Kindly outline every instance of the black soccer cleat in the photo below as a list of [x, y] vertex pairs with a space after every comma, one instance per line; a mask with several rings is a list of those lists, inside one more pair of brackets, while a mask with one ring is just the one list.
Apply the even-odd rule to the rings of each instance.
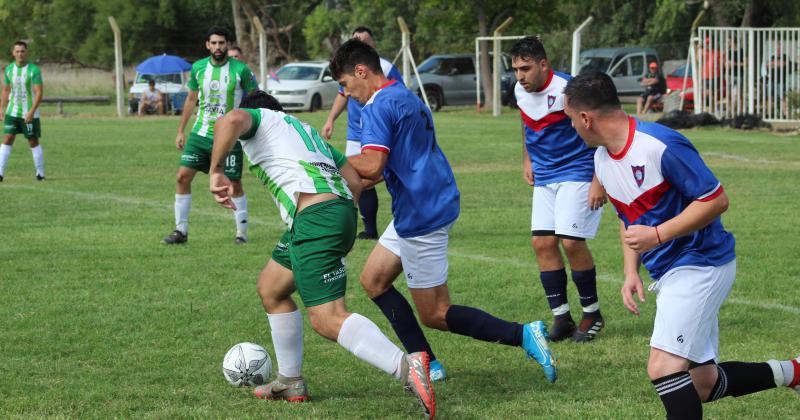
[[45, 177], [42, 175], [37, 174], [36, 176], [36, 180], [38, 181], [42, 181], [45, 180]]
[[377, 233], [369, 233], [365, 231], [362, 231], [357, 235], [357, 239], [368, 240], [376, 240], [379, 238], [378, 237]]
[[604, 320], [598, 311], [596, 315], [584, 315], [579, 326], [575, 331], [572, 337], [572, 341], [579, 343], [587, 343], [593, 340], [596, 336], [604, 327]]
[[181, 244], [185, 244], [188, 239], [188, 234], [184, 234], [184, 233], [178, 230], [174, 230], [171, 234], [164, 238], [160, 243], [170, 245]]
[[235, 244], [238, 245], [245, 244], [247, 243], [247, 239], [241, 236], [237, 236], [234, 241]]
[[576, 325], [571, 316], [568, 314], [564, 317], [555, 319], [552, 326], [549, 330], [549, 339], [553, 342], [557, 342], [572, 337], [576, 329]]

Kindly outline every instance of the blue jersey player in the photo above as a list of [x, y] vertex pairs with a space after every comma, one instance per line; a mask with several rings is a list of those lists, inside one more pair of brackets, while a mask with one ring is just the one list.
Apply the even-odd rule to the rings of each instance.
[[[323, 136], [329, 140], [333, 134], [334, 122], [346, 107], [348, 116], [346, 157], [361, 154], [361, 135], [362, 129], [361, 114], [362, 104], [352, 98], [347, 98], [340, 87], [339, 94], [335, 100], [322, 131]], [[371, 186], [363, 191], [359, 201], [359, 208], [364, 226], [364, 230], [357, 235], [359, 239], [378, 239], [377, 220], [377, 214], [379, 205], [377, 192]], [[403, 84], [402, 77], [396, 67], [386, 59], [380, 57], [380, 64], [384, 75], [390, 80], [396, 80]], [[371, 30], [363, 25], [353, 31], [352, 38], [360, 40], [375, 48], [376, 44]]]
[[408, 302], [391, 284], [402, 271], [422, 321], [426, 326], [492, 342], [521, 347], [543, 367], [548, 380], [552, 382], [557, 378], [554, 362], [546, 342], [547, 330], [542, 321], [523, 324], [502, 320], [476, 308], [451, 304], [447, 283], [448, 264], [447, 255], [449, 232], [458, 217], [460, 197], [450, 165], [437, 143], [431, 112], [416, 95], [395, 81], [388, 80], [382, 73], [377, 53], [368, 45], [357, 40], [349, 40], [338, 49], [331, 62], [331, 71], [344, 89], [346, 95], [363, 103], [362, 120], [361, 154], [350, 158], [349, 162], [362, 178], [374, 180], [383, 176], [392, 199], [393, 220], [383, 233], [368, 259], [361, 276], [361, 281], [368, 294], [390, 320], [393, 328], [406, 348], [432, 353]]
[[[605, 325], [600, 312], [596, 284], [596, 271], [592, 255], [585, 241], [594, 237], [600, 222], [605, 196], [603, 189], [595, 179], [592, 159], [594, 149], [589, 149], [579, 136], [564, 113], [563, 89], [571, 76], [551, 70], [543, 44], [537, 37], [526, 37], [516, 42], [511, 49], [512, 63], [518, 83], [515, 87], [515, 93], [523, 124], [523, 173], [525, 181], [533, 187], [531, 226], [531, 241], [540, 271], [540, 277], [554, 320], [550, 333], [551, 340], [558, 341], [571, 337], [578, 342], [590, 342]], [[578, 291], [582, 310], [582, 320], [577, 328], [571, 315], [567, 295], [567, 273], [559, 247], [559, 242], [570, 264], [572, 279]]]
[[647, 371], [670, 419], [702, 419], [702, 402], [709, 402], [728, 396], [736, 397], [780, 386], [787, 386], [798, 390], [800, 379], [800, 358], [786, 361], [772, 360], [760, 363], [730, 362], [718, 363], [718, 313], [734, 283], [736, 268], [733, 236], [723, 228], [720, 216], [729, 206], [728, 198], [721, 184], [705, 164], [692, 144], [680, 133], [655, 123], [645, 123], [630, 117], [622, 110], [614, 84], [607, 74], [596, 73], [578, 76], [567, 83], [565, 91], [565, 109], [575, 128], [588, 145], [597, 148], [594, 158], [596, 174], [620, 218], [620, 233], [624, 258], [624, 284], [621, 290], [624, 306], [635, 315], [639, 314], [633, 293], [644, 302], [644, 289], [639, 273], [639, 265], [643, 263], [655, 281], [649, 288], [657, 293], [657, 306]]

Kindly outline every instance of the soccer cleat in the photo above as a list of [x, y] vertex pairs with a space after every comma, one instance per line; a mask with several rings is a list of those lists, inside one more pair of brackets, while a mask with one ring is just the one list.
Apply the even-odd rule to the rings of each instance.
[[235, 244], [238, 245], [245, 244], [247, 243], [247, 239], [241, 236], [237, 236], [234, 241]]
[[160, 243], [170, 245], [179, 244], [183, 244], [187, 242], [188, 238], [188, 234], [184, 234], [184, 233], [178, 230], [174, 230], [171, 234], [164, 238]]
[[434, 419], [435, 415], [435, 396], [433, 387], [430, 380], [430, 365], [428, 353], [423, 351], [405, 355], [402, 365], [404, 373], [401, 378], [404, 388], [411, 391], [417, 398], [424, 411], [424, 414], [427, 419]]
[[522, 347], [528, 358], [533, 358], [541, 365], [548, 381], [552, 383], [557, 380], [556, 361], [547, 345], [548, 335], [544, 322], [540, 321], [535, 321], [523, 326], [523, 340]]
[[436, 360], [430, 361], [430, 378], [431, 382], [445, 381], [446, 377], [446, 373], [444, 368], [440, 361]]
[[369, 233], [365, 231], [362, 231], [357, 235], [357, 239], [368, 240], [376, 240], [379, 238], [378, 237], [377, 233]]
[[572, 337], [576, 330], [576, 325], [571, 316], [567, 314], [567, 316], [562, 318], [556, 318], [554, 321], [552, 326], [549, 330], [549, 340], [553, 342], [557, 342]]
[[38, 181], [42, 181], [45, 180], [45, 177], [42, 175], [37, 174], [36, 176], [36, 180]]
[[579, 326], [575, 331], [572, 337], [573, 341], [579, 343], [587, 343], [593, 340], [596, 336], [604, 327], [604, 320], [599, 313], [595, 316], [584, 316]]
[[267, 384], [258, 386], [254, 389], [253, 393], [255, 397], [266, 400], [284, 400], [290, 402], [307, 402], [310, 398], [306, 385], [303, 379], [294, 380], [289, 383], [285, 383], [286, 378], [279, 375], [277, 379]]
[[793, 380], [789, 383], [788, 387], [792, 389], [800, 396], [800, 357], [791, 360], [793, 367]]

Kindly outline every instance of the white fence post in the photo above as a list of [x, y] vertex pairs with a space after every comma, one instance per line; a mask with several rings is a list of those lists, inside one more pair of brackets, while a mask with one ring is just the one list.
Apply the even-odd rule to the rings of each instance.
[[593, 17], [589, 16], [573, 33], [572, 40], [571, 72], [572, 77], [576, 76], [579, 70], [579, 60], [581, 45], [581, 33], [584, 29], [587, 26], [593, 21]]

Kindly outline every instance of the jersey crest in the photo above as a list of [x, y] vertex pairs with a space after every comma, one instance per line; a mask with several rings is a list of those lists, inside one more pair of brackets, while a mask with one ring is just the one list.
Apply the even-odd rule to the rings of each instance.
[[639, 187], [643, 184], [645, 175], [645, 167], [644, 165], [638, 166], [634, 165], [630, 165], [633, 173], [634, 179]]

